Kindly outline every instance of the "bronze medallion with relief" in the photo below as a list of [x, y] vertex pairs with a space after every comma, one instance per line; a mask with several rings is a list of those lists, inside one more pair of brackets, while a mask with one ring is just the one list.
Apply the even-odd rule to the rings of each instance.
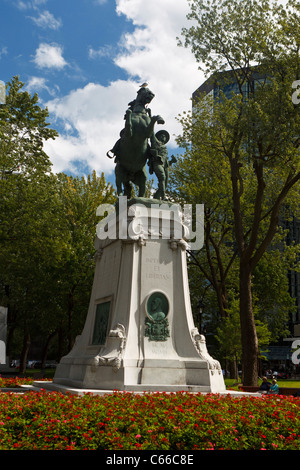
[[169, 303], [168, 299], [164, 293], [157, 291], [150, 294], [146, 302], [146, 315], [147, 313], [145, 324], [146, 324], [145, 335], [151, 341], [166, 341], [169, 336], [169, 325], [168, 321], [167, 316], [169, 312]]

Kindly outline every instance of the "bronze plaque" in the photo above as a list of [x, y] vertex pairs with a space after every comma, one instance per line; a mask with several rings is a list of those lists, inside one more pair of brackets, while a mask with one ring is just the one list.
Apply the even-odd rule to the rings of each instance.
[[93, 336], [92, 343], [94, 345], [103, 345], [105, 344], [108, 326], [109, 315], [110, 311], [110, 306], [111, 302], [110, 301], [104, 302], [97, 305], [95, 319]]

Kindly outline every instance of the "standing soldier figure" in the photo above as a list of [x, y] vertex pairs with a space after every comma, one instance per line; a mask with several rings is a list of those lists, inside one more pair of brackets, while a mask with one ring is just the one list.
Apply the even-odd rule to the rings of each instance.
[[151, 143], [149, 163], [149, 171], [151, 175], [154, 172], [158, 180], [158, 189], [154, 195], [154, 199], [165, 199], [165, 191], [167, 187], [168, 183], [169, 171], [169, 166], [177, 161], [173, 154], [170, 161], [168, 159], [168, 151], [166, 145], [170, 138], [169, 133], [165, 130], [161, 130], [154, 134], [153, 132], [151, 139]]

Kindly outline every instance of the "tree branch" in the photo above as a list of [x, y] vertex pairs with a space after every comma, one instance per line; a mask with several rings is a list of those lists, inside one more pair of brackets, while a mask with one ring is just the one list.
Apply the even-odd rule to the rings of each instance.
[[255, 202], [254, 207], [254, 217], [252, 226], [251, 231], [250, 241], [245, 253], [246, 257], [250, 258], [255, 249], [257, 241], [259, 229], [261, 218], [262, 207], [262, 203], [264, 191], [266, 185], [263, 176], [263, 166], [260, 162], [256, 160], [254, 164], [254, 168], [257, 179], [257, 185]]
[[283, 188], [282, 189], [275, 202], [271, 214], [270, 221], [268, 230], [265, 237], [258, 248], [250, 261], [252, 269], [256, 266], [274, 237], [278, 228], [279, 220], [279, 212], [282, 204], [288, 193], [291, 189], [300, 179], [300, 172], [294, 174], [290, 173]]

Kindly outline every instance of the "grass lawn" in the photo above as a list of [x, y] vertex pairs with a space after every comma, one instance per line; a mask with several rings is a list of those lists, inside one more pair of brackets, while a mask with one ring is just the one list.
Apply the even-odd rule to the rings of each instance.
[[[279, 380], [277, 382], [280, 388], [281, 387], [300, 388], [300, 380], [285, 379]], [[239, 390], [237, 386], [242, 384], [241, 380], [240, 378], [238, 384], [235, 379], [225, 378], [225, 384], [227, 389]], [[41, 374], [41, 370], [37, 369], [27, 369], [24, 377], [32, 378], [34, 379]], [[55, 369], [46, 369], [43, 373], [43, 378], [51, 381], [55, 373]], [[262, 380], [259, 380], [259, 385], [261, 384]], [[16, 376], [17, 374], [17, 368], [16, 370]], [[271, 379], [268, 380], [271, 381]]]
[[[300, 380], [285, 379], [283, 380], [277, 380], [277, 383], [279, 387], [281, 387], [300, 388]], [[229, 388], [231, 389], [238, 390], [238, 386], [242, 383], [240, 379], [237, 385], [237, 383], [235, 379], [229, 379], [225, 378], [225, 384], [227, 389]], [[260, 385], [262, 381], [260, 378], [259, 382], [259, 386]], [[272, 378], [268, 380], [271, 382]]]

